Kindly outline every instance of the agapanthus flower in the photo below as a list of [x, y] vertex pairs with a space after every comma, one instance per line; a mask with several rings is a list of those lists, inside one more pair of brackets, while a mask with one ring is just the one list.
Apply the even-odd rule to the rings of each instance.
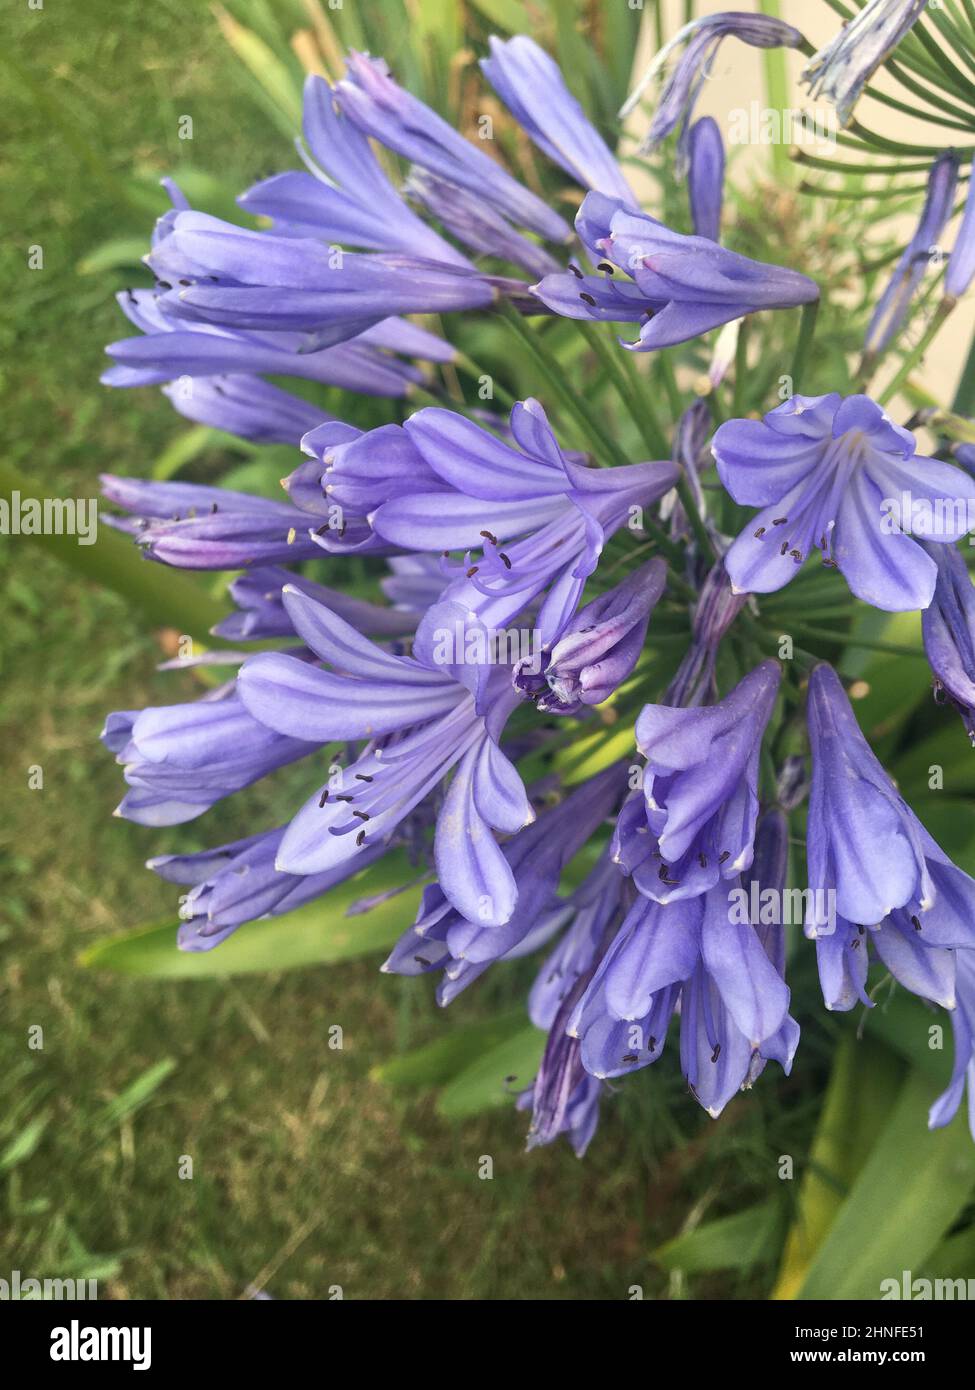
[[751, 46], [760, 48], [799, 47], [804, 40], [800, 31], [776, 18], [758, 14], [730, 11], [701, 17], [686, 24], [657, 52], [645, 74], [619, 113], [623, 119], [637, 106], [647, 86], [658, 77], [677, 48], [684, 44], [684, 49], [662, 89], [650, 128], [641, 146], [641, 152], [651, 152], [679, 123], [682, 127], [678, 145], [678, 173], [683, 172], [687, 165], [687, 133], [701, 89], [708, 78], [715, 55], [725, 37], [733, 36]]
[[888, 285], [875, 306], [864, 340], [865, 360], [868, 364], [888, 347], [905, 321], [916, 293], [946, 224], [952, 215], [954, 194], [960, 160], [953, 151], [947, 151], [935, 160], [930, 171], [924, 205], [915, 231], [895, 267]]
[[668, 688], [664, 703], [688, 707], [711, 703], [716, 696], [715, 671], [721, 641], [747, 601], [747, 595], [734, 592], [723, 562], [719, 560], [708, 572], [703, 581], [691, 621], [690, 644]]
[[818, 397], [794, 396], [757, 421], [736, 419], [722, 424], [714, 435], [713, 450], [721, 480], [736, 502], [762, 508], [733, 543], [723, 560], [736, 591], [765, 593], [780, 589], [792, 579], [815, 547], [826, 565], [838, 568], [856, 596], [881, 609], [895, 611], [925, 608], [932, 600], [938, 566], [910, 532], [916, 530], [940, 545], [957, 540], [969, 530], [975, 483], [963, 471], [939, 460], [917, 456], [915, 436], [894, 423], [882, 407], [863, 394], [844, 398], [834, 392]]
[[425, 889], [415, 923], [402, 937], [383, 967], [385, 972], [410, 975], [443, 971], [436, 998], [441, 1005], [447, 1005], [497, 960], [522, 955], [542, 945], [563, 926], [580, 904], [578, 897], [560, 901], [556, 894], [564, 868], [615, 810], [626, 786], [626, 764], [616, 764], [577, 787], [502, 844], [500, 851], [516, 887], [515, 908], [507, 920], [497, 924], [479, 907], [473, 912], [457, 902], [441, 882]]
[[694, 233], [718, 242], [720, 233], [725, 158], [722, 138], [716, 122], [710, 117], [703, 117], [690, 128], [689, 145], [688, 192]]
[[[604, 273], [585, 275], [576, 268], [544, 278], [533, 291], [552, 311], [572, 318], [641, 323], [638, 340], [622, 345], [638, 352], [671, 346], [745, 315], [763, 309], [796, 307], [819, 298], [817, 284], [799, 272], [759, 262], [721, 247], [708, 237], [676, 233], [648, 214], [631, 212], [621, 201], [590, 192], [583, 203], [576, 220], [577, 233], [595, 263], [600, 260]], [[615, 279], [614, 267], [633, 278]]]
[[614, 838], [614, 857], [643, 895], [663, 904], [696, 897], [723, 880], [732, 879], [751, 866], [758, 809], [757, 784], [761, 742], [773, 708], [781, 673], [777, 663], [769, 660], [752, 670], [720, 703], [692, 709], [658, 705], [645, 705], [634, 726], [637, 746], [646, 760], [642, 790], [633, 792], [621, 811]]
[[454, 775], [438, 818], [434, 850], [440, 885], [458, 909], [489, 923], [505, 923], [514, 911], [517, 893], [514, 877], [490, 830], [512, 833], [535, 818], [521, 781], [499, 744], [502, 729], [519, 696], [511, 689], [509, 668], [470, 663], [455, 634], [469, 633], [477, 618], [454, 603], [435, 604], [419, 623], [411, 657], [385, 651], [307, 595], [286, 586], [282, 597], [296, 631], [316, 657], [334, 668], [329, 672], [287, 653], [262, 653], [244, 662], [236, 682], [240, 700], [253, 718], [280, 737], [308, 739], [318, 744], [366, 739], [364, 751], [318, 788], [292, 819], [277, 851], [276, 866], [287, 873], [317, 874], [354, 859], [362, 848], [382, 840], [454, 770]]
[[957, 232], [945, 275], [944, 289], [947, 296], [958, 298], [967, 290], [975, 274], [975, 181], [971, 179], [962, 220]]
[[355, 52], [349, 55], [347, 73], [334, 87], [334, 96], [343, 115], [367, 135], [414, 164], [447, 181], [488, 199], [510, 220], [550, 240], [563, 241], [569, 236], [566, 224], [542, 199], [522, 186], [502, 166], [454, 130], [448, 123], [394, 81], [384, 60]]
[[212, 849], [192, 854], [158, 856], [147, 861], [147, 866], [167, 881], [189, 887], [181, 903], [177, 944], [182, 951], [208, 951], [220, 944], [243, 923], [281, 915], [319, 897], [385, 853], [388, 846], [377, 843], [364, 854], [321, 874], [293, 875], [277, 871], [274, 861], [286, 828], [282, 827]]
[[858, 98], [875, 71], [889, 56], [918, 19], [928, 0], [870, 0], [867, 4], [850, 18], [831, 41], [810, 59], [802, 75], [813, 97], [824, 95], [836, 106], [841, 124], [846, 125]]
[[585, 187], [619, 199], [637, 209], [638, 204], [615, 158], [566, 86], [558, 65], [529, 37], [517, 36], [505, 41], [493, 36], [489, 40], [491, 55], [479, 64], [495, 90], [517, 119], [519, 124], [546, 155]]
[[253, 566], [303, 561], [321, 553], [309, 534], [309, 516], [286, 501], [279, 502], [256, 495], [191, 483], [151, 481], [105, 474], [101, 476], [102, 492], [109, 501], [133, 514], [129, 517], [107, 516], [103, 519], [133, 535], [150, 558], [185, 569], [228, 570]]
[[536, 708], [543, 713], [570, 714], [605, 701], [632, 673], [644, 644], [650, 616], [663, 591], [666, 579], [666, 563], [658, 558], [640, 567], [618, 584], [580, 609], [567, 623], [552, 646], [543, 650], [539, 660], [527, 656], [514, 666], [515, 687], [535, 701]]
[[954, 546], [929, 546], [928, 552], [937, 565], [937, 578], [932, 601], [922, 614], [922, 632], [925, 651], [934, 676], [936, 698], [949, 700], [961, 715], [967, 735], [975, 745], [975, 590], [964, 559]]
[[[229, 585], [229, 594], [236, 608], [213, 629], [214, 634], [231, 641], [253, 641], [294, 635], [294, 628], [284, 603], [283, 588], [291, 586], [320, 603], [366, 636], [401, 637], [415, 630], [418, 614], [412, 609], [379, 605], [316, 582], [283, 568], [265, 566], [237, 576]], [[438, 575], [438, 586], [423, 605], [423, 611], [434, 601], [442, 587], [442, 577]]]
[[168, 826], [194, 819], [222, 798], [256, 782], [278, 768], [318, 751], [319, 744], [299, 736], [282, 735], [253, 718], [241, 701], [232, 681], [193, 702], [109, 714], [101, 738], [123, 766], [129, 789], [114, 814], [142, 825]]
[[787, 829], [784, 819], [776, 812], [761, 824], [752, 874], [715, 885], [705, 893], [664, 905], [639, 896], [626, 916], [566, 1022], [568, 1032], [581, 1040], [580, 1060], [586, 1071], [601, 1078], [623, 1075], [656, 1061], [662, 1054], [670, 1019], [679, 1012], [681, 1067], [694, 1096], [715, 1118], [739, 1089], [752, 1083], [768, 1059], [778, 1060], [788, 1074], [798, 1042], [799, 1028], [788, 1012], [790, 992], [784, 980], [781, 915], [769, 926], [753, 922], [743, 904], [752, 898], [751, 885], [782, 903]]
[[[839, 922], [869, 929], [884, 924], [886, 942], [906, 935], [909, 928], [931, 947], [975, 947], [975, 882], [949, 860], [901, 797], [864, 738], [838, 676], [825, 662], [812, 669], [808, 695], [808, 721], [813, 770], [808, 812], [807, 847], [809, 898], [806, 933], [817, 938], [835, 934]], [[893, 918], [890, 930], [884, 919]]]
[[955, 1060], [952, 1075], [946, 1090], [929, 1111], [929, 1128], [939, 1128], [950, 1123], [959, 1108], [967, 1085], [968, 1099], [968, 1121], [970, 1132], [975, 1140], [975, 951], [962, 950], [955, 953], [957, 1004], [951, 1015], [954, 1037]]

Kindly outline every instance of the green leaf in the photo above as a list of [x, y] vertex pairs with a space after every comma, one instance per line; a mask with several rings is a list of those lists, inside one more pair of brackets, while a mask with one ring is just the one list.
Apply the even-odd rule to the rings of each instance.
[[[213, 597], [198, 580], [171, 568], [147, 560], [128, 536], [101, 524], [94, 544], [79, 544], [79, 537], [67, 534], [31, 535], [22, 538], [39, 546], [87, 578], [121, 594], [134, 606], [140, 608], [152, 626], [170, 626], [193, 637], [204, 638], [228, 611], [228, 603]], [[55, 497], [5, 462], [0, 461], [0, 496], [11, 503], [15, 491], [22, 498], [51, 500]], [[214, 645], [220, 645], [219, 639], [207, 639]]]
[[98, 1125], [108, 1128], [117, 1124], [145, 1105], [176, 1068], [176, 1061], [172, 1058], [166, 1058], [151, 1066], [138, 1077], [105, 1107], [96, 1121]]
[[905, 1071], [889, 1049], [869, 1036], [861, 1043], [848, 1031], [837, 1046], [832, 1072], [799, 1193], [797, 1211], [784, 1248], [778, 1279], [771, 1295], [772, 1299], [793, 1299], [803, 1283], [813, 1257], [833, 1225], [848, 1191], [867, 1158], [878, 1132], [893, 1106]]
[[459, 1026], [445, 1024], [448, 1030], [445, 1035], [375, 1068], [372, 1075], [376, 1080], [398, 1088], [411, 1089], [443, 1086], [488, 1051], [496, 1047], [524, 1029], [525, 1010], [519, 1006], [495, 1018]]
[[762, 1204], [707, 1223], [674, 1238], [653, 1252], [652, 1258], [666, 1269], [694, 1273], [734, 1269], [747, 1269], [772, 1257], [777, 1249], [784, 1222], [784, 1206], [779, 1200], [770, 1199]]
[[7, 1172], [32, 1156], [38, 1146], [48, 1124], [48, 1117], [40, 1116], [27, 1123], [17, 1136], [12, 1140], [0, 1154], [0, 1173]]
[[533, 26], [527, 7], [521, 0], [471, 0], [475, 9], [494, 26], [511, 34], [531, 32]]
[[272, 106], [296, 132], [301, 128], [302, 104], [301, 86], [287, 66], [278, 58], [262, 38], [236, 21], [228, 12], [216, 5], [214, 9], [221, 32], [236, 55], [250, 72], [268, 98]]
[[141, 267], [143, 258], [147, 250], [147, 242], [145, 237], [115, 238], [105, 241], [78, 263], [78, 273], [85, 275], [102, 274], [107, 271], [119, 268]]
[[462, 1119], [490, 1108], [512, 1103], [516, 1094], [535, 1078], [547, 1036], [533, 1027], [527, 1027], [488, 1051], [464, 1070], [441, 1092], [436, 1108], [442, 1116], [452, 1119]]
[[125, 975], [169, 979], [203, 979], [249, 973], [279, 971], [353, 959], [391, 946], [412, 920], [419, 901], [420, 887], [411, 888], [362, 914], [346, 916], [346, 909], [366, 892], [378, 893], [408, 881], [415, 874], [405, 855], [399, 851], [332, 890], [325, 897], [279, 917], [245, 925], [215, 949], [205, 952], [181, 952], [176, 948], [176, 922], [139, 928], [97, 941], [80, 955], [81, 963], [90, 968], [109, 969]]
[[921, 1072], [913, 1072], [905, 1082], [889, 1120], [878, 1133], [875, 1145], [813, 1260], [798, 1298], [839, 1300], [879, 1299], [883, 1279], [898, 1276], [901, 1270], [922, 1268], [966, 1205], [975, 1182], [975, 1148], [962, 1113], [948, 1128], [931, 1132], [926, 1127], [928, 1108], [933, 1098], [930, 1080]]

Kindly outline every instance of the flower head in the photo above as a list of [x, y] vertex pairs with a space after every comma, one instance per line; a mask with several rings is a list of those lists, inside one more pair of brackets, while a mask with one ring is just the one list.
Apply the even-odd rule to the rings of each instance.
[[823, 94], [835, 104], [842, 124], [846, 125], [858, 98], [875, 71], [888, 57], [921, 15], [928, 0], [871, 0], [846, 23], [833, 40], [811, 58], [802, 75], [813, 97]]
[[917, 457], [913, 434], [895, 424], [883, 408], [866, 396], [830, 394], [816, 397], [794, 396], [760, 420], [731, 420], [720, 426], [712, 440], [719, 476], [736, 502], [762, 508], [728, 550], [723, 562], [737, 592], [772, 592], [788, 583], [814, 548], [820, 549], [825, 564], [839, 568], [854, 594], [882, 610], [895, 611], [927, 607], [933, 597], [937, 565], [910, 533], [915, 528], [939, 544], [956, 540], [970, 529], [969, 512], [975, 497], [975, 482], [959, 469], [936, 459]]

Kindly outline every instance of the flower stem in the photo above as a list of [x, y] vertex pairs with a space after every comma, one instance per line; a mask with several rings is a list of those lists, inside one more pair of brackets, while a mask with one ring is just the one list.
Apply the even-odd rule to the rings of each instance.
[[905, 358], [900, 368], [878, 399], [878, 404], [885, 405], [895, 396], [924, 355], [945, 321], [956, 305], [955, 299], [946, 295], [940, 302], [928, 326], [917, 345]]
[[640, 389], [640, 383], [635, 384], [628, 380], [618, 356], [624, 349], [615, 350], [595, 325], [584, 321], [576, 321], [578, 327], [603, 366], [650, 452], [654, 458], [667, 458], [669, 452], [664, 430], [655, 415], [650, 401]]
[[792, 387], [793, 393], [799, 393], [800, 374], [804, 371], [814, 336], [819, 307], [819, 298], [802, 305], [799, 329], [791, 367]]
[[893, 655], [914, 657], [922, 660], [926, 659], [923, 650], [900, 644], [858, 638], [850, 634], [838, 633], [826, 628], [801, 623], [791, 625], [794, 631], [802, 635], [831, 641], [839, 645], [859, 648]]

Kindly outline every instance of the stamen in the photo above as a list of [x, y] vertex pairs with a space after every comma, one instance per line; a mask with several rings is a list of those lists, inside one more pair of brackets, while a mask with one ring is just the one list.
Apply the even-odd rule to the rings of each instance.
[[719, 864], [723, 864], [727, 859], [731, 857], [731, 851], [723, 851], [719, 856]]
[[512, 563], [509, 557], [503, 552], [498, 551], [498, 556], [504, 564], [507, 570], [512, 570]]
[[488, 540], [495, 548], [499, 543], [496, 537], [489, 531], [485, 529], [479, 532], [480, 536]]
[[764, 535], [766, 531], [766, 527], [762, 526], [757, 529], [754, 533], [754, 538], [760, 538]]
[[370, 814], [358, 809], [353, 809], [352, 815], [364, 821], [368, 821], [370, 818]]
[[916, 932], [920, 932], [922, 929], [921, 923], [919, 919], [916, 915], [911, 915], [911, 922]]
[[713, 1064], [717, 1063], [721, 1052], [721, 1044], [717, 1043], [715, 1046], [710, 1059]]
[[582, 272], [576, 266], [569, 264], [567, 268], [569, 272], [579, 279], [583, 279], [584, 277]]
[[469, 568], [466, 572], [466, 578], [472, 578], [478, 572], [479, 566], [476, 565]]
[[357, 834], [355, 843], [357, 847], [361, 847], [366, 838], [366, 832], [363, 828]]
[[323, 809], [329, 797], [329, 790], [327, 787], [322, 793], [319, 803], [319, 807]]
[[592, 295], [586, 292], [581, 292], [579, 298], [594, 308], [596, 305], [596, 300]]

